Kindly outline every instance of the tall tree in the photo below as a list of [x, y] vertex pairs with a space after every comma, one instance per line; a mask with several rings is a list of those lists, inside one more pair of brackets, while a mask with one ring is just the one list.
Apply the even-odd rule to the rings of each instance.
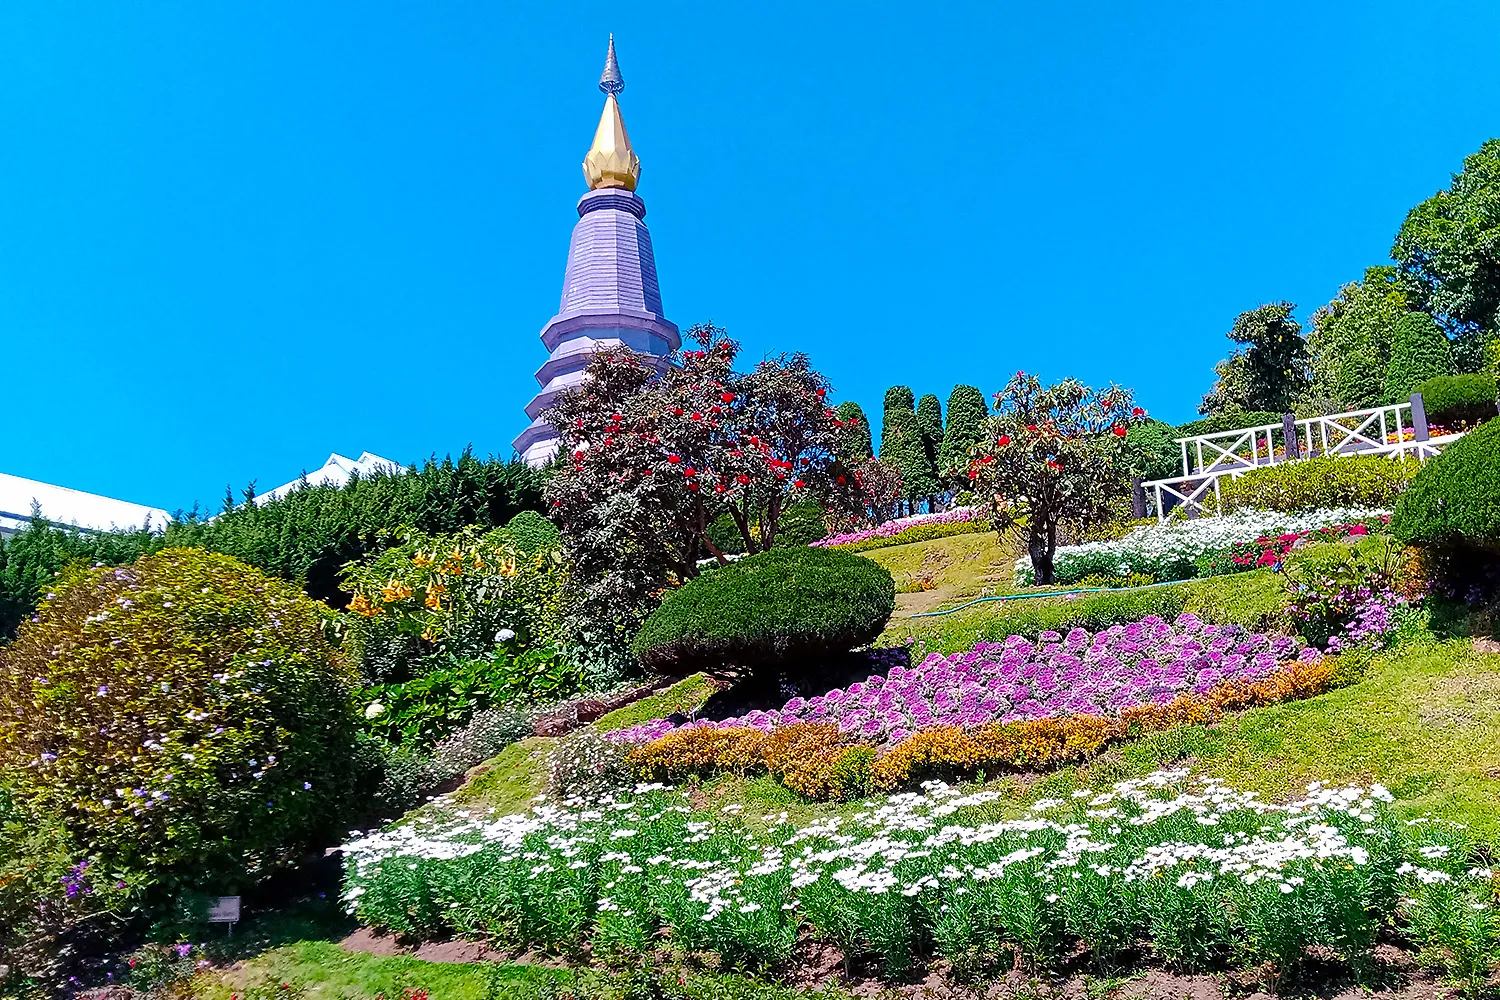
[[1290, 317], [1295, 305], [1284, 301], [1266, 304], [1239, 314], [1228, 334], [1231, 340], [1244, 346], [1215, 368], [1220, 380], [1205, 398], [1199, 410], [1206, 415], [1237, 410], [1289, 412], [1308, 387], [1307, 346], [1298, 323]]
[[942, 479], [938, 464], [938, 457], [944, 434], [941, 404], [937, 396], [933, 394], [924, 394], [917, 403], [916, 412], [924, 448], [924, 454], [933, 479], [940, 484]]
[[1412, 311], [1396, 324], [1393, 334], [1391, 352], [1385, 380], [1385, 397], [1387, 403], [1397, 403], [1409, 397], [1423, 382], [1432, 377], [1455, 374], [1455, 366], [1452, 347], [1443, 331], [1428, 314]]
[[1312, 330], [1307, 339], [1310, 359], [1311, 379], [1307, 408], [1321, 413], [1378, 407], [1385, 400], [1385, 375], [1390, 356], [1392, 330], [1410, 307], [1397, 269], [1389, 265], [1368, 268], [1362, 281], [1344, 284], [1337, 297], [1317, 310], [1312, 317]]
[[915, 410], [915, 398], [909, 387], [895, 386], [886, 391], [879, 459], [885, 464], [892, 467], [899, 473], [907, 500], [917, 501], [935, 496], [939, 487], [926, 455], [921, 428]]
[[870, 426], [861, 407], [855, 401], [845, 401], [837, 407], [839, 418], [844, 424], [839, 437], [838, 457], [852, 468], [874, 455]]
[[1500, 335], [1500, 207], [1500, 138], [1491, 138], [1464, 160], [1463, 171], [1453, 176], [1449, 186], [1411, 209], [1397, 235], [1391, 253], [1414, 290], [1414, 305], [1441, 319], [1458, 344], [1458, 362], [1463, 370], [1476, 370], [1484, 364], [1485, 342]]
[[980, 441], [984, 421], [988, 414], [988, 405], [983, 393], [976, 387], [968, 385], [956, 385], [950, 394], [947, 407], [947, 421], [938, 457], [938, 469], [945, 482], [952, 486], [967, 485], [966, 473], [971, 449]]

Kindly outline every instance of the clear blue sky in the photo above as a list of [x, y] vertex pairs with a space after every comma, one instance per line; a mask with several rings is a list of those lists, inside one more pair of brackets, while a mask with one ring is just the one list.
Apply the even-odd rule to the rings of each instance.
[[893, 381], [945, 397], [958, 380], [993, 391], [1016, 369], [1130, 385], [1153, 414], [1176, 421], [1192, 415], [1236, 313], [1270, 299], [1292, 299], [1303, 317], [1386, 255], [1406, 208], [1445, 185], [1466, 154], [1500, 131], [1493, 60], [1500, 5], [1441, 3], [710, 4], [586, 3], [68, 2], [9, 0], [0, 18], [0, 471], [158, 506], [216, 505], [227, 483], [275, 486], [337, 452], [373, 451], [404, 462], [465, 447], [508, 456], [545, 354], [536, 334], [556, 308], [584, 154], [603, 101], [595, 85], [611, 30], [628, 85], [621, 104], [639, 156], [667, 313], [681, 326], [712, 318], [745, 344], [747, 358], [798, 348], [870, 412]]

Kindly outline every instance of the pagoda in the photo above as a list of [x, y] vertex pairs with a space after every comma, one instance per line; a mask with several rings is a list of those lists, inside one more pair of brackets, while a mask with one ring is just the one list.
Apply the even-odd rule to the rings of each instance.
[[550, 358], [535, 373], [541, 389], [524, 408], [532, 423], [512, 442], [523, 460], [534, 467], [548, 463], [558, 448], [558, 433], [542, 416], [558, 395], [580, 386], [591, 353], [601, 349], [624, 347], [666, 363], [666, 358], [681, 345], [679, 330], [664, 314], [650, 237], [644, 222], [645, 204], [635, 192], [641, 164], [629, 141], [617, 99], [624, 87], [611, 34], [599, 88], [606, 96], [600, 120], [582, 167], [589, 190], [577, 203], [578, 220], [572, 234], [559, 309], [539, 334]]

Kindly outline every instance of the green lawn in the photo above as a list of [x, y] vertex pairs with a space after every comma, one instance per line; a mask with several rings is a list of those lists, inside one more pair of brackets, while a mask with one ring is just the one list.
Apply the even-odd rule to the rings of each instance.
[[933, 609], [984, 593], [1008, 593], [1016, 589], [1013, 582], [1013, 565], [1018, 552], [1013, 543], [1003, 542], [995, 532], [986, 531], [868, 550], [858, 554], [880, 563], [890, 571], [899, 591], [915, 588], [923, 581], [932, 589], [898, 594], [896, 617]]

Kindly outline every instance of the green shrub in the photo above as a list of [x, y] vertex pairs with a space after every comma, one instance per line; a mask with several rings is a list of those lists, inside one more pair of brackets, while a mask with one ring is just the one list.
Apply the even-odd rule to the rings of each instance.
[[24, 623], [15, 641], [0, 651], [0, 777], [25, 809], [61, 816], [83, 850], [127, 867], [149, 869], [156, 878], [207, 888], [228, 881], [244, 884], [334, 836], [358, 793], [353, 758], [358, 726], [351, 695], [353, 674], [325, 635], [329, 611], [290, 587], [228, 556], [170, 548], [127, 567], [72, 572], [49, 594], [36, 621]]
[[1491, 550], [1500, 549], [1500, 417], [1495, 418], [1449, 445], [1437, 458], [1426, 461], [1396, 505], [1391, 530], [1402, 543], [1432, 546], [1461, 546]]
[[1220, 482], [1221, 497], [1225, 510], [1256, 509], [1293, 513], [1304, 513], [1321, 508], [1342, 507], [1391, 508], [1421, 466], [1417, 462], [1378, 456], [1324, 456], [1257, 469]]
[[1455, 424], [1476, 424], [1484, 422], [1496, 416], [1497, 387], [1495, 378], [1488, 374], [1479, 373], [1432, 377], [1421, 383], [1417, 390], [1422, 396], [1427, 417], [1430, 423], [1450, 427]]
[[808, 503], [790, 505], [781, 515], [773, 547], [798, 547], [805, 546], [826, 536], [827, 532], [824, 509], [820, 505]]
[[873, 561], [844, 552], [806, 548], [777, 549], [746, 558], [690, 581], [669, 595], [648, 618], [632, 647], [647, 668], [677, 675], [702, 669], [782, 667], [795, 658], [841, 653], [870, 642], [878, 636], [895, 608], [895, 587], [889, 571]]
[[1238, 413], [1216, 414], [1178, 426], [1176, 430], [1176, 438], [1219, 433], [1274, 424], [1279, 425], [1283, 422], [1283, 414], [1266, 411], [1243, 411]]
[[1411, 312], [1402, 317], [1392, 330], [1391, 352], [1386, 371], [1385, 390], [1387, 403], [1402, 402], [1423, 383], [1432, 377], [1453, 375], [1456, 369], [1451, 345], [1447, 337], [1431, 316], [1420, 312]]
[[522, 510], [505, 525], [506, 532], [514, 542], [519, 552], [531, 555], [543, 550], [555, 549], [561, 547], [561, 533], [557, 526], [535, 510]]
[[1177, 429], [1159, 420], [1146, 420], [1129, 427], [1126, 437], [1124, 455], [1131, 475], [1148, 481], [1168, 478], [1181, 473], [1181, 449], [1175, 440], [1184, 435]]
[[560, 700], [575, 695], [582, 689], [582, 677], [577, 669], [551, 649], [534, 649], [517, 654], [501, 649], [489, 658], [450, 659], [445, 666], [400, 684], [374, 685], [360, 693], [371, 730], [389, 741], [409, 747], [428, 747], [466, 725], [474, 714], [494, 707]]

